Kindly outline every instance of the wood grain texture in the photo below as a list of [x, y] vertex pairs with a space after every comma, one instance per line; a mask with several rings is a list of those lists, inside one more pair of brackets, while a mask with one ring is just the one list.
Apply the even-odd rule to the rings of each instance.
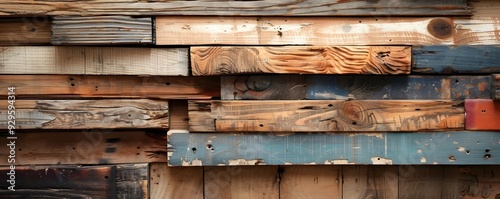
[[174, 199], [204, 199], [203, 192], [203, 175], [203, 167], [168, 167], [167, 163], [150, 163], [150, 180], [151, 184], [150, 189], [151, 198]]
[[103, 199], [116, 197], [115, 166], [106, 165], [92, 166], [55, 165], [45, 166], [17, 166], [15, 169], [15, 191], [5, 190], [10, 185], [7, 181], [9, 175], [4, 174], [10, 172], [10, 168], [6, 166], [0, 168], [2, 175], [0, 184], [5, 188], [0, 191], [0, 197], [5, 198], [96, 198]]
[[486, 100], [466, 100], [465, 103], [466, 117], [466, 121], [465, 128], [468, 130], [500, 130], [500, 123], [494, 121], [500, 121], [500, 101]]
[[492, 76], [493, 81], [492, 85], [493, 83], [492, 93], [493, 91], [493, 98], [496, 100], [500, 100], [500, 74], [496, 74]]
[[408, 166], [399, 166], [399, 198], [462, 198], [458, 182], [458, 166], [435, 166], [431, 167], [415, 166], [408, 165]]
[[[139, 99], [135, 100], [110, 100], [106, 99], [104, 100], [17, 100], [15, 103], [15, 123], [9, 125], [14, 125], [16, 129], [83, 129], [102, 128], [106, 129], [125, 128], [168, 128], [168, 101]], [[7, 118], [7, 114], [0, 115], [0, 128], [7, 129], [9, 119]], [[9, 109], [7, 103], [0, 106], [0, 111], [6, 113]]]
[[398, 198], [398, 167], [394, 166], [386, 166], [382, 167], [378, 166], [343, 166], [343, 192], [344, 198], [382, 198], [391, 199]]
[[338, 0], [326, 2], [318, 0], [310, 0], [298, 2], [289, 0], [278, 1], [267, 0], [256, 2], [229, 2], [226, 0], [219, 0], [207, 2], [202, 0], [192, 1], [181, 0], [169, 1], [154, 0], [150, 1], [140, 1], [126, 0], [115, 2], [111, 2], [104, 0], [99, 0], [88, 2], [83, 2], [74, 0], [66, 1], [37, 1], [21, 2], [12, 0], [2, 1], [0, 5], [3, 9], [0, 11], [0, 15], [16, 16], [21, 15], [132, 15], [245, 15], [249, 15], [253, 16], [258, 15], [302, 15], [315, 16], [320, 15], [333, 16], [359, 15], [363, 16], [380, 15], [422, 15], [426, 16], [433, 15], [470, 15], [471, 13], [467, 8], [466, 0], [450, 0], [437, 3], [431, 0], [415, 2], [411, 2], [400, 0], [393, 1], [389, 0], [383, 0], [375, 2], [366, 0], [350, 1], [342, 1]]
[[138, 76], [106, 76], [84, 75], [0, 75], [0, 96], [6, 96], [8, 92], [7, 87], [16, 87], [16, 97], [25, 99], [30, 98], [58, 99], [91, 98], [141, 98], [164, 99], [209, 99], [220, 96], [220, 81], [218, 77], [179, 77], [157, 76], [148, 76], [144, 77]]
[[52, 32], [51, 43], [54, 45], [113, 45], [136, 44], [153, 44], [152, 17], [136, 18], [128, 16], [97, 16], [85, 17], [63, 16], [53, 17], [52, 26]]
[[318, 100], [296, 101], [260, 100], [258, 101], [210, 101], [206, 102], [200, 101], [190, 101], [189, 111], [190, 123], [190, 131], [206, 131], [229, 132], [233, 131], [288, 132], [324, 132], [347, 131], [437, 131], [464, 130], [464, 114], [463, 101], [436, 101], [424, 100], [420, 101], [410, 100], [376, 100], [354, 101], [332, 100]]
[[161, 45], [211, 45], [215, 44], [226, 45], [303, 45], [326, 46], [367, 45], [413, 45], [417, 46], [430, 45], [500, 45], [500, 25], [498, 16], [490, 17], [456, 18], [408, 18], [386, 17], [349, 18], [313, 17], [207, 17], [202, 18], [196, 17], [181, 17], [163, 16], [156, 18], [156, 33], [157, 37], [156, 44]]
[[0, 46], [21, 45], [46, 45], [50, 44], [51, 32], [51, 21], [49, 17], [25, 17], [23, 18], [0, 18], [0, 24], [3, 26], [0, 30]]
[[116, 186], [117, 198], [122, 199], [149, 199], [149, 165], [146, 163], [142, 163], [140, 164], [120, 164], [116, 165]]
[[205, 167], [204, 172], [204, 191], [206, 199], [229, 199], [233, 198], [248, 199], [256, 198], [269, 199], [279, 199], [279, 184], [278, 177], [279, 179], [278, 166], [262, 166], [260, 167]]
[[318, 199], [327, 198], [342, 198], [343, 193], [342, 188], [343, 171], [341, 166], [285, 166], [281, 168], [282, 172], [280, 182], [280, 198], [298, 199], [305, 198], [314, 198]]
[[240, 76], [221, 76], [221, 99], [226, 100], [239, 100], [243, 99], [248, 100], [297, 100], [306, 98], [306, 76], [298, 75], [244, 75]]
[[[379, 133], [373, 132], [351, 133], [334, 133], [324, 134], [312, 133], [280, 134], [275, 132], [270, 133], [174, 133], [168, 138], [172, 150], [169, 160], [169, 164], [175, 166], [193, 166], [191, 165], [218, 166], [229, 165], [233, 162], [262, 165], [313, 165], [350, 164], [373, 165], [432, 165], [436, 164], [451, 165], [498, 165], [500, 161], [495, 152], [500, 150], [500, 133], [488, 131], [456, 131], [454, 132], [417, 132]], [[196, 149], [194, 154], [192, 148]]]
[[196, 76], [205, 75], [212, 75], [235, 74], [258, 73], [303, 74], [409, 74], [411, 65], [411, 47], [385, 46], [359, 46], [319, 47], [310, 47], [288, 46], [286, 47], [194, 47], [190, 48], [192, 73]]
[[187, 100], [171, 100], [169, 101], [169, 105], [170, 109], [169, 112], [170, 118], [169, 116], [170, 121], [169, 122], [170, 130], [188, 130], [189, 128], [189, 124], [188, 105]]
[[412, 73], [443, 73], [447, 74], [466, 73], [496, 73], [500, 72], [500, 62], [498, 58], [500, 55], [500, 46], [427, 46], [423, 47], [413, 47], [412, 51], [413, 57]]
[[[42, 132], [38, 131], [30, 132], [17, 132], [16, 149], [16, 165], [45, 164], [109, 164], [132, 163], [163, 162], [167, 162], [167, 152], [166, 139], [164, 134], [148, 133], [141, 131], [122, 131], [97, 129], [91, 130], [74, 131], [56, 132]], [[1, 150], [0, 155], [7, 157], [9, 152], [8, 145], [0, 145]], [[1, 158], [0, 165], [10, 165], [6, 159]], [[7, 135], [4, 133], [1, 137], [6, 140]]]
[[188, 74], [188, 56], [186, 48], [137, 48], [115, 47], [93, 47], [71, 46], [24, 46], [20, 47], [0, 47], [0, 74], [74, 74], [97, 75], [170, 75], [175, 76]]

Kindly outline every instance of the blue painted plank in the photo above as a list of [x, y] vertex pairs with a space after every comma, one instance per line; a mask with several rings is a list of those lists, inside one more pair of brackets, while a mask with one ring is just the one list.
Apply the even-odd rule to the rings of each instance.
[[500, 132], [451, 132], [417, 133], [408, 132], [402, 133], [368, 133], [300, 134], [279, 135], [265, 134], [180, 133], [175, 133], [170, 136], [169, 143], [173, 152], [169, 159], [169, 164], [173, 166], [208, 165], [222, 165], [265, 164], [269, 165], [308, 164], [391, 164], [399, 165], [414, 164], [426, 165], [431, 164], [457, 165], [466, 164], [472, 165], [477, 164], [500, 164]]

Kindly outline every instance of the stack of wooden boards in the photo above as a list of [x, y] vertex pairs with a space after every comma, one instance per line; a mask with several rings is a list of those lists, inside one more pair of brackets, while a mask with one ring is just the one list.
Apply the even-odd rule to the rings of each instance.
[[[0, 94], [7, 102], [8, 88], [15, 87], [16, 129], [15, 163], [11, 164], [7, 158], [0, 159], [0, 170], [6, 173], [16, 164], [16, 192], [3, 189], [10, 185], [1, 177], [0, 198], [50, 197], [83, 198], [469, 198], [500, 198], [499, 157], [500, 137], [500, 2], [492, 0], [470, 1], [461, 0], [431, 1], [380, 0], [324, 1], [316, 0], [294, 1], [116, 1], [6, 1], [0, 2]], [[7, 103], [0, 103], [0, 129], [8, 129]], [[10, 151], [8, 145], [0, 144], [0, 155], [7, 157]], [[228, 165], [253, 165], [249, 167], [216, 167]], [[8, 132], [0, 131], [7, 144]]]

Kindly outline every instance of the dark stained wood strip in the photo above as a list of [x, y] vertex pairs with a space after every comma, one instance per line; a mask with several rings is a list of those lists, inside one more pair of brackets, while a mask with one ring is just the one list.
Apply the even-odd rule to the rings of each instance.
[[465, 100], [466, 119], [466, 123], [465, 128], [468, 130], [500, 130], [500, 114], [500, 101], [487, 100], [481, 99], [476, 100]]
[[463, 101], [399, 100], [354, 100], [350, 101], [338, 100], [309, 100], [305, 101], [285, 100], [260, 100], [256, 101], [189, 101], [190, 131], [204, 131], [231, 132], [235, 131], [284, 132], [325, 132], [348, 131], [448, 131], [464, 129], [464, 114]]
[[116, 164], [116, 186], [117, 198], [124, 199], [145, 199], [149, 198], [149, 167], [148, 163], [144, 163], [140, 164]]
[[492, 94], [494, 99], [496, 100], [500, 100], [500, 74], [495, 74], [494, 76], [493, 74], [492, 80], [493, 78], [493, 82], [492, 85], [493, 83]]
[[287, 46], [283, 47], [190, 47], [192, 72], [194, 76], [207, 75], [239, 74], [256, 73], [301, 74], [409, 74], [411, 65], [411, 48], [403, 46], [350, 46], [328, 47], [312, 47]]
[[0, 46], [21, 45], [49, 45], [51, 36], [51, 21], [50, 17], [46, 16], [40, 16], [36, 17], [10, 18], [0, 18], [0, 23], [2, 27], [0, 30]]

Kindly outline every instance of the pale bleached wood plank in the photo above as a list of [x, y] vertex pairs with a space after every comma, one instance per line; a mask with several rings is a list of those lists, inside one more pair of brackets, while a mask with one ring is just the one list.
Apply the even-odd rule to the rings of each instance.
[[175, 199], [200, 199], [204, 198], [203, 193], [203, 167], [192, 167], [188, 168], [184, 167], [168, 167], [167, 163], [150, 163], [150, 170], [150, 198]]

